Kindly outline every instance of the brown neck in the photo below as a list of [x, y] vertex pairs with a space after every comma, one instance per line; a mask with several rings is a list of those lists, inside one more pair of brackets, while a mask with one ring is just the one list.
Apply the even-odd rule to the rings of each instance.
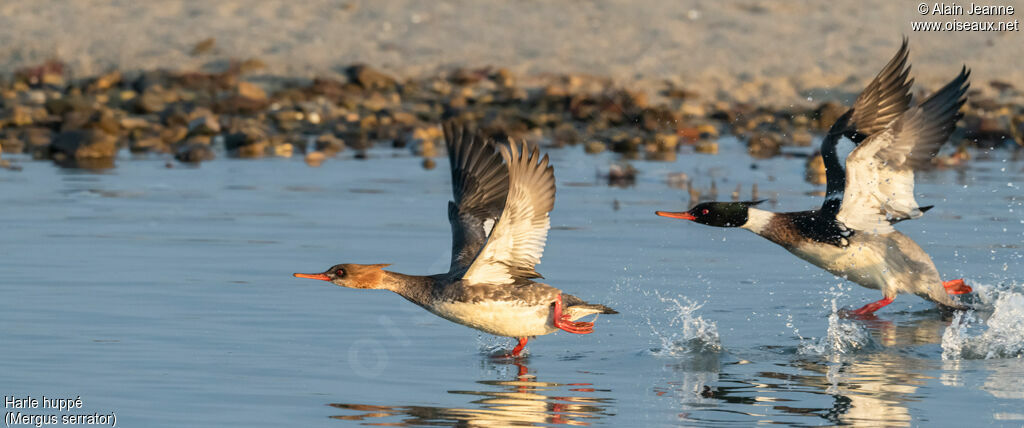
[[383, 271], [385, 275], [382, 279], [380, 289], [385, 289], [390, 290], [402, 296], [408, 300], [421, 306], [427, 306], [430, 301], [435, 282], [434, 278], [429, 276], [407, 275], [395, 272]]

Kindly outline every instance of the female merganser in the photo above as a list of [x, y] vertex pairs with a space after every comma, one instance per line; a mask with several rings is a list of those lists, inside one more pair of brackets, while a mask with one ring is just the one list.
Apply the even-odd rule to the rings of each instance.
[[499, 145], [500, 155], [495, 151], [495, 144], [482, 136], [446, 123], [444, 131], [450, 162], [454, 199], [447, 206], [453, 237], [450, 272], [428, 276], [406, 275], [383, 270], [388, 264], [338, 264], [317, 275], [296, 273], [295, 277], [323, 280], [349, 288], [390, 290], [440, 317], [492, 334], [520, 339], [509, 356], [518, 357], [530, 337], [549, 334], [561, 330], [576, 334], [592, 333], [594, 322], [573, 322], [590, 314], [617, 314], [605, 305], [591, 304], [551, 286], [531, 280], [542, 277], [533, 269], [540, 261], [550, 226], [549, 213], [554, 205], [555, 179], [547, 155], [542, 158], [536, 146], [531, 150], [510, 140], [509, 146]]
[[[946, 307], [961, 308], [949, 295], [972, 292], [962, 279], [943, 282], [931, 259], [915, 242], [892, 227], [895, 222], [921, 217], [931, 206], [920, 207], [913, 196], [914, 171], [926, 167], [953, 131], [968, 88], [969, 71], [964, 67], [958, 76], [919, 105], [910, 108], [909, 88], [913, 80], [908, 80], [907, 43], [905, 39], [901, 49], [858, 97], [853, 107], [839, 118], [822, 141], [821, 152], [826, 166], [827, 184], [826, 198], [820, 210], [778, 213], [753, 208], [762, 201], [702, 203], [685, 212], [655, 212], [660, 216], [683, 219], [717, 227], [741, 227], [768, 239], [816, 266], [868, 288], [881, 290], [884, 298], [853, 311], [853, 315], [868, 315], [890, 303], [899, 293], [912, 293]], [[847, 156], [845, 172], [836, 153], [836, 146], [844, 135], [858, 146]]]

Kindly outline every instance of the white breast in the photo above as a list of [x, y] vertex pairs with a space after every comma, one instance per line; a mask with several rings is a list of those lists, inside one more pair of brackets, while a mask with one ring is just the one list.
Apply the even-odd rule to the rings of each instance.
[[883, 254], [877, 251], [875, 247], [854, 241], [848, 247], [842, 248], [831, 245], [819, 243], [808, 243], [789, 249], [793, 254], [837, 276], [843, 277], [868, 288], [884, 290], [886, 282], [887, 268]]
[[480, 303], [450, 302], [442, 302], [429, 309], [434, 313], [448, 320], [474, 328], [494, 335], [510, 337], [524, 337], [544, 335], [557, 331], [551, 321], [551, 305], [529, 306], [516, 302], [493, 301]]

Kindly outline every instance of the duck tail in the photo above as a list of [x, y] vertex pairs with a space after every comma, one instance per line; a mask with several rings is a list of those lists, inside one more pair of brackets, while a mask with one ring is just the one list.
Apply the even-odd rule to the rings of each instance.
[[593, 304], [586, 302], [579, 298], [573, 295], [563, 294], [563, 302], [566, 308], [574, 308], [582, 312], [602, 314], [618, 314], [618, 312], [607, 306], [599, 304]]
[[619, 312], [607, 306], [598, 304], [586, 304], [582, 305], [576, 305], [575, 307], [591, 311], [595, 313], [602, 314], [618, 314]]

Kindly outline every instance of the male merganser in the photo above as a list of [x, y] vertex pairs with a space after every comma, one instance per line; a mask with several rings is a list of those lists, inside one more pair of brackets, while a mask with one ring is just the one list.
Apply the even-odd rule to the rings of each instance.
[[[858, 97], [853, 107], [839, 118], [822, 141], [821, 150], [826, 167], [827, 183], [826, 198], [820, 210], [778, 213], [753, 208], [762, 201], [702, 203], [685, 212], [655, 212], [660, 216], [683, 219], [717, 227], [741, 227], [768, 239], [816, 266], [868, 288], [881, 290], [884, 298], [853, 311], [853, 315], [868, 315], [890, 303], [899, 293], [912, 293], [946, 307], [963, 308], [949, 296], [973, 291], [961, 279], [943, 282], [931, 259], [915, 242], [892, 227], [895, 222], [921, 217], [931, 206], [920, 207], [913, 196], [914, 170], [924, 169], [953, 131], [968, 88], [969, 71], [964, 67], [958, 76], [919, 105], [911, 107], [909, 68], [907, 61], [907, 43], [905, 39], [900, 50]], [[843, 136], [858, 145], [847, 157], [845, 172], [835, 148]]]
[[509, 356], [518, 357], [531, 336], [546, 335], [560, 330], [576, 334], [590, 334], [593, 330], [594, 322], [573, 322], [586, 315], [618, 313], [607, 306], [588, 303], [549, 285], [533, 281], [541, 277], [533, 267], [540, 262], [550, 225], [549, 214], [554, 205], [555, 179], [547, 155], [541, 158], [538, 148], [529, 149], [510, 140], [509, 146], [499, 145], [500, 155], [495, 150], [495, 142], [446, 122], [444, 132], [450, 162], [454, 199], [447, 206], [453, 237], [450, 272], [428, 276], [408, 275], [383, 270], [388, 264], [338, 264], [317, 275], [296, 273], [295, 277], [323, 280], [349, 288], [390, 290], [441, 317], [494, 335], [518, 338], [518, 343]]

